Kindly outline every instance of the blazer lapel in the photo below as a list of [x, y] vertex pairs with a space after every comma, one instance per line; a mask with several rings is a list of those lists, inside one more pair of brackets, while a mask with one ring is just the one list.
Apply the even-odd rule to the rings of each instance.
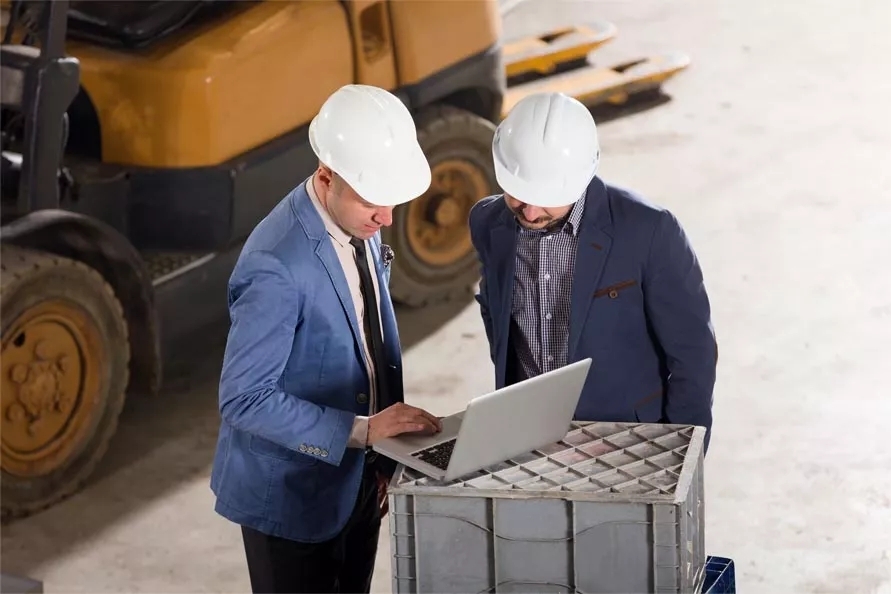
[[572, 288], [569, 331], [568, 353], [569, 361], [573, 360], [593, 299], [593, 295], [598, 285], [610, 252], [612, 238], [609, 233], [612, 221], [605, 187], [599, 179], [595, 178], [589, 187], [586, 199], [586, 211], [581, 224]]
[[[317, 245], [315, 253], [324, 266], [331, 280], [337, 294], [340, 303], [348, 319], [357, 347], [363, 343], [358, 323], [357, 316], [347, 281], [337, 256], [332, 245], [327, 241], [320, 240]], [[360, 360], [365, 361], [364, 355]]]
[[379, 290], [380, 301], [379, 305], [382, 330], [383, 334], [384, 346], [392, 362], [398, 361], [401, 349], [396, 320], [395, 311], [389, 291], [388, 285], [384, 271], [384, 266], [381, 256], [381, 240], [379, 236], [375, 236], [370, 242], [372, 246], [372, 252]]
[[331, 244], [323, 221], [306, 190], [306, 184], [311, 182], [311, 177], [294, 190], [291, 201], [292, 208], [296, 216], [308, 238], [316, 242], [314, 253], [321, 261], [334, 287], [343, 310], [348, 320], [356, 345], [360, 360], [364, 362], [365, 358], [361, 354], [360, 346], [362, 342], [356, 312], [352, 302], [351, 295], [347, 281], [334, 248]]

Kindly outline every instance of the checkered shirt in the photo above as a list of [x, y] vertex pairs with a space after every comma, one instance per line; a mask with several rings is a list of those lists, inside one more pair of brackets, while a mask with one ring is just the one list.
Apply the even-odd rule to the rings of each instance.
[[577, 251], [579, 226], [585, 208], [585, 194], [575, 204], [563, 225], [547, 231], [518, 228], [515, 277], [511, 319], [511, 340], [519, 366], [518, 370], [526, 379], [567, 365], [570, 308], [572, 283]]

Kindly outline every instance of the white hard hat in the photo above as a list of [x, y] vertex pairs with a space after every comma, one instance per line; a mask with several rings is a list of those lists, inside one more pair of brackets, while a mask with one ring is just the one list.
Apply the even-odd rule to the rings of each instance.
[[312, 148], [319, 160], [343, 178], [364, 200], [379, 206], [393, 206], [407, 202], [423, 194], [431, 184], [431, 172], [429, 164], [418, 142], [415, 124], [409, 111], [397, 97], [385, 90], [374, 86], [349, 84], [335, 91], [325, 102], [309, 126], [309, 139]]
[[496, 129], [493, 144], [494, 169], [498, 183], [507, 194], [526, 204], [543, 208], [555, 208], [569, 205], [579, 200], [599, 168], [600, 149], [595, 122], [587, 108], [577, 100], [562, 93], [549, 92], [530, 95], [519, 101]]

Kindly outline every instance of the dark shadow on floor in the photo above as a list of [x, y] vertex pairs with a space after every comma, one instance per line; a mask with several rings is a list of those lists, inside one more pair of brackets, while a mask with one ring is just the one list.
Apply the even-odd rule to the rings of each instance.
[[671, 96], [659, 89], [641, 93], [630, 98], [625, 104], [619, 105], [612, 105], [606, 104], [593, 107], [589, 110], [598, 125], [614, 120], [641, 113], [665, 104], [672, 100]]
[[[217, 403], [217, 385], [225, 343], [225, 325], [221, 331], [205, 333], [191, 344], [184, 344], [175, 361], [167, 370], [164, 388], [155, 399], [130, 399], [121, 417], [118, 430], [105, 457], [87, 485], [80, 492], [50, 509], [30, 517], [12, 521], [2, 528], [2, 572], [18, 575], [31, 575], [32, 570], [66, 554], [73, 548], [93, 538], [101, 538], [101, 533], [141, 508], [154, 503], [182, 484], [208, 473], [214, 453], [219, 423]], [[469, 293], [464, 300], [416, 310], [398, 308], [397, 313], [404, 352], [433, 334], [471, 303], [472, 298]]]

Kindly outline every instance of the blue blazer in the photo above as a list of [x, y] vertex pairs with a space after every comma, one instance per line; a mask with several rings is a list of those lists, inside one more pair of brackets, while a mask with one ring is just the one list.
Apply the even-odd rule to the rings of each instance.
[[[568, 363], [588, 357], [594, 360], [576, 412], [576, 419], [600, 421], [693, 424], [711, 430], [713, 389], [716, 377], [717, 346], [710, 318], [710, 306], [698, 261], [679, 222], [670, 212], [648, 203], [631, 192], [607, 185], [596, 176], [588, 186], [585, 211], [580, 226], [576, 265], [572, 288], [568, 352]], [[508, 373], [509, 334], [518, 227], [501, 194], [481, 200], [470, 212], [471, 235], [481, 263], [481, 283], [477, 297], [490, 346], [498, 389], [512, 381]]]
[[[219, 387], [219, 407], [222, 419], [210, 485], [216, 496], [216, 512], [234, 522], [271, 535], [304, 542], [319, 542], [332, 538], [343, 528], [354, 507], [363, 472], [365, 449], [346, 448], [355, 415], [368, 415], [369, 380], [360, 345], [360, 329], [346, 279], [322, 221], [306, 191], [305, 182], [287, 195], [255, 229], [245, 244], [231, 276], [228, 293], [231, 323]], [[380, 236], [375, 236], [370, 242], [378, 273], [382, 327], [391, 392], [395, 403], [403, 399], [401, 350], [393, 306], [388, 292], [389, 270], [384, 270], [380, 256]]]

